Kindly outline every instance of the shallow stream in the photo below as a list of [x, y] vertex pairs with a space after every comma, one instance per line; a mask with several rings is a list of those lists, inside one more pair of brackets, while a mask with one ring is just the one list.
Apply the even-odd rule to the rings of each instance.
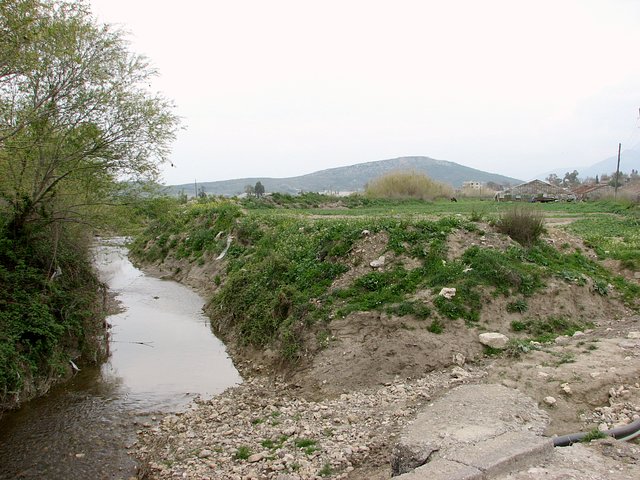
[[102, 240], [94, 251], [95, 263], [101, 278], [115, 294], [124, 311], [107, 318], [111, 328], [110, 359], [100, 367], [79, 366], [80, 370], [70, 381], [52, 390], [46, 397], [30, 402], [19, 410], [4, 415], [0, 421], [0, 479], [127, 479], [135, 475], [135, 463], [127, 453], [128, 448], [135, 440], [135, 433], [143, 423], [149, 424], [158, 421], [161, 413], [184, 410], [197, 395], [206, 398], [242, 381], [226, 353], [224, 345], [211, 333], [208, 319], [202, 314], [203, 299], [189, 289], [175, 282], [158, 279], [145, 274], [130, 264], [122, 239]]

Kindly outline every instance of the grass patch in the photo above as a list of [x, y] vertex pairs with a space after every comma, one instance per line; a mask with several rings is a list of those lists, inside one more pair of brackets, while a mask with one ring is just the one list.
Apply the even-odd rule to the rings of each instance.
[[563, 316], [551, 316], [546, 319], [527, 319], [520, 321], [513, 321], [511, 324], [511, 330], [519, 332], [525, 332], [531, 335], [533, 340], [542, 343], [548, 343], [552, 341], [557, 337], [562, 335], [571, 336], [577, 331], [581, 331], [591, 326], [591, 324], [575, 321]]
[[327, 462], [323, 465], [322, 469], [319, 470], [318, 475], [322, 477], [327, 477], [331, 476], [334, 472], [333, 467], [332, 469], [331, 464]]
[[306, 455], [310, 455], [314, 453], [314, 452], [318, 450], [317, 443], [315, 440], [304, 438], [299, 438], [294, 440], [294, 444], [296, 448], [303, 450]]
[[609, 436], [600, 431], [596, 428], [594, 428], [585, 435], [580, 441], [580, 442], [584, 443], [588, 443], [594, 440], [606, 438]]
[[418, 319], [423, 320], [427, 318], [431, 315], [431, 309], [426, 305], [423, 302], [407, 301], [402, 302], [402, 303], [388, 307], [386, 311], [387, 313], [399, 316], [403, 316], [412, 315]]
[[440, 334], [444, 332], [444, 326], [440, 320], [436, 319], [434, 319], [427, 328], [428, 331], [435, 334]]
[[523, 299], [519, 299], [508, 303], [506, 307], [507, 312], [512, 313], [523, 313], [527, 311], [528, 307], [528, 306], [527, 302]]
[[265, 439], [261, 442], [261, 446], [268, 449], [273, 450], [281, 449], [286, 442], [288, 438], [286, 435], [281, 435], [275, 439]]
[[640, 215], [637, 208], [625, 210], [622, 216], [604, 215], [577, 220], [568, 226], [568, 230], [584, 238], [585, 242], [589, 247], [593, 248], [601, 259], [610, 258], [619, 260], [623, 267], [636, 271], [640, 270]]
[[244, 445], [243, 445], [239, 447], [238, 448], [234, 454], [233, 458], [237, 460], [246, 460], [252, 455], [252, 451], [251, 450], [248, 446]]

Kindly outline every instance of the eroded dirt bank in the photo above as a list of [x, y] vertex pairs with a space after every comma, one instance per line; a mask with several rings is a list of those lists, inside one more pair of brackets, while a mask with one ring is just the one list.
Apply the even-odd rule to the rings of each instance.
[[[598, 428], [603, 429], [631, 422], [640, 415], [640, 386], [637, 374], [640, 369], [640, 319], [614, 295], [595, 295], [591, 285], [577, 282], [550, 281], [542, 293], [528, 300], [528, 314], [540, 316], [560, 314], [588, 322], [590, 327], [571, 336], [560, 336], [548, 344], [529, 344], [515, 355], [488, 356], [477, 335], [485, 330], [513, 335], [508, 326], [521, 317], [517, 312], [505, 313], [506, 298], [494, 297], [484, 305], [478, 324], [469, 329], [463, 321], [451, 322], [441, 334], [433, 335], [418, 318], [377, 312], [355, 312], [332, 321], [322, 338], [323, 345], [306, 353], [295, 368], [281, 369], [275, 352], [248, 349], [235, 343], [233, 335], [227, 339], [235, 364], [252, 380], [196, 407], [183, 415], [169, 417], [140, 436], [136, 451], [147, 464], [150, 478], [278, 478], [282, 480], [314, 478], [390, 479], [390, 453], [396, 437], [422, 407], [462, 382], [497, 383], [519, 390], [533, 398], [551, 417], [546, 435]], [[214, 279], [225, 271], [225, 264], [212, 256], [197, 265], [168, 258], [154, 269], [209, 293], [217, 289]], [[385, 242], [377, 236], [365, 238], [351, 251], [351, 269], [335, 282], [347, 284], [371, 268], [367, 264], [385, 254]], [[464, 230], [449, 238], [449, 258], [453, 259], [474, 244], [497, 249], [509, 248], [511, 240], [495, 233], [480, 237]], [[574, 245], [596, 258], [579, 239], [551, 226], [545, 242]], [[639, 456], [631, 453], [624, 461], [609, 454], [607, 462], [628, 465], [640, 474]], [[409, 268], [411, 259], [387, 255], [386, 266], [402, 263]], [[433, 298], [434, 291], [416, 291], [415, 298]], [[580, 465], [571, 465], [577, 474], [580, 479]]]

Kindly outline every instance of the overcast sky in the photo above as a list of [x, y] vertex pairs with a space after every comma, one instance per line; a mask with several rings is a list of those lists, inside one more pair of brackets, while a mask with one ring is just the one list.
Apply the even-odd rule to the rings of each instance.
[[237, 0], [213, 1], [90, 0], [99, 21], [117, 25], [130, 32], [131, 50], [148, 56], [161, 73], [153, 86], [174, 101], [186, 127], [173, 146], [172, 160], [176, 167], [164, 168], [164, 182], [171, 184], [258, 176], [285, 177], [345, 165], [410, 155], [423, 155], [525, 180], [558, 167], [589, 165], [616, 154], [618, 141], [627, 149], [640, 149], [640, 0], [567, 1], [563, 0], [378, 1], [374, 0]]

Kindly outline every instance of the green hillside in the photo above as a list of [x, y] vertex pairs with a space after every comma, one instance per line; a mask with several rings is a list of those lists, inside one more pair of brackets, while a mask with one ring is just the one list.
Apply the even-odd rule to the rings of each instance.
[[[213, 194], [230, 196], [242, 194], [246, 185], [254, 185], [258, 180], [264, 185], [267, 192], [297, 193], [301, 191], [309, 192], [336, 191], [355, 191], [362, 190], [367, 182], [391, 171], [400, 170], [412, 170], [425, 173], [434, 180], [450, 184], [457, 188], [461, 186], [464, 181], [494, 182], [501, 185], [522, 183], [520, 180], [471, 168], [452, 162], [432, 159], [428, 157], [414, 156], [362, 163], [354, 165], [323, 170], [301, 176], [285, 178], [268, 178], [260, 177], [198, 183], [198, 188], [202, 187], [207, 194]], [[179, 185], [173, 185], [168, 187], [170, 193], [177, 194], [182, 191], [192, 194], [194, 190], [194, 183]]]

